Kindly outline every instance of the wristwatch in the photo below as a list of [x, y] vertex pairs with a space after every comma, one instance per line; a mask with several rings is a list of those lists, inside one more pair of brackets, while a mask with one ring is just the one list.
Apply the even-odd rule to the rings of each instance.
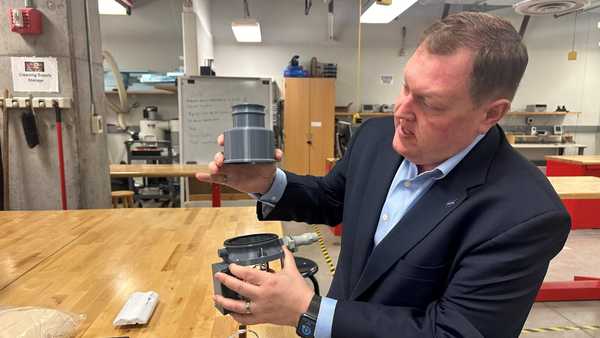
[[310, 304], [306, 313], [303, 313], [300, 317], [296, 330], [297, 335], [304, 338], [310, 338], [314, 337], [315, 329], [321, 301], [321, 297], [315, 294], [311, 300]]

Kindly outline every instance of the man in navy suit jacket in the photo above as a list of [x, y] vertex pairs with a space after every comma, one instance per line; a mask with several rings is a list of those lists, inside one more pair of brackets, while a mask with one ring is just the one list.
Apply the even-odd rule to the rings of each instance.
[[304, 283], [288, 254], [283, 271], [273, 274], [233, 265], [231, 270], [235, 277], [219, 274], [216, 278], [246, 297], [246, 302], [216, 296], [215, 301], [234, 312], [234, 319], [246, 324], [266, 322], [296, 326], [305, 312], [313, 311], [317, 337], [517, 337], [522, 327], [547, 270], [549, 262], [562, 248], [570, 228], [569, 217], [560, 200], [542, 173], [514, 150], [506, 141], [498, 122], [508, 110], [527, 63], [527, 52], [518, 34], [507, 21], [491, 15], [478, 13], [459, 13], [437, 22], [425, 32], [423, 40], [405, 67], [405, 82], [395, 107], [394, 118], [369, 119], [355, 135], [346, 154], [326, 177], [300, 176], [268, 166], [223, 166], [223, 156], [217, 153], [209, 175], [197, 174], [198, 179], [226, 184], [241, 190], [258, 194], [258, 217], [262, 219], [289, 220], [332, 225], [344, 222], [341, 250], [335, 276], [327, 297], [320, 298]]

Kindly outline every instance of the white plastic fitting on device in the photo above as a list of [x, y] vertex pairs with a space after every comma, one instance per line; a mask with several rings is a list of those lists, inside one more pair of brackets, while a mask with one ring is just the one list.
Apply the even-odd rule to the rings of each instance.
[[305, 245], [309, 245], [318, 241], [318, 234], [314, 233], [305, 233], [301, 235], [293, 236], [294, 235], [286, 236], [282, 237], [283, 244], [287, 246], [290, 251], [295, 252], [299, 246]]

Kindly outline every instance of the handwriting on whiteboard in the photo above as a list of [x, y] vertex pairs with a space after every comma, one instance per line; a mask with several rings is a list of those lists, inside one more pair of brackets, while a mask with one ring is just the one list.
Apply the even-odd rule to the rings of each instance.
[[182, 162], [193, 161], [200, 163], [208, 163], [212, 160], [215, 153], [224, 150], [216, 142], [218, 135], [233, 127], [232, 110], [233, 105], [244, 103], [257, 103], [269, 107], [272, 90], [270, 79], [254, 78], [199, 77], [180, 77], [178, 81], [179, 97], [178, 96], [180, 127], [180, 158]]
[[186, 129], [190, 144], [195, 145], [216, 145], [216, 137], [227, 129], [231, 127], [231, 108], [233, 105], [246, 102], [246, 97], [227, 97], [229, 98], [215, 97], [206, 98], [199, 97], [187, 98], [185, 107], [186, 111], [184, 125]]

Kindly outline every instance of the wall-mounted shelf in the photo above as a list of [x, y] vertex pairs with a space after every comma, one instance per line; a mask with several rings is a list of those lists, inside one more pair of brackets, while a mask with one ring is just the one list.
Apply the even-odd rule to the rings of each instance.
[[[173, 95], [177, 93], [175, 92], [164, 90], [155, 89], [153, 90], [147, 90], [131, 91], [127, 91], [128, 96], [129, 95]], [[116, 91], [105, 91], [105, 94], [118, 94], [118, 92]]]
[[[509, 112], [505, 115], [510, 116], [559, 116], [575, 114], [580, 114], [580, 112], [524, 112], [516, 111], [514, 112]], [[376, 116], [391, 116], [394, 114], [390, 112], [389, 113], [385, 112], [384, 113], [378, 112], [370, 113], [372, 112], [360, 112], [360, 116], [367, 116], [371, 117]], [[335, 115], [338, 116], [353, 116], [356, 112], [336, 112]]]
[[[364, 117], [380, 117], [391, 116], [394, 114], [392, 113], [374, 113], [360, 112], [359, 114]], [[337, 112], [336, 111], [335, 116], [348, 116], [350, 117], [357, 113], [354, 112]]]
[[0, 98], [0, 108], [6, 107], [7, 108], [28, 108], [32, 106], [37, 109], [48, 108], [48, 109], [53, 108], [54, 101], [58, 101], [59, 108], [72, 108], [72, 99], [69, 97], [10, 97], [8, 98]]
[[580, 114], [580, 112], [524, 112], [516, 111], [514, 112], [509, 112], [505, 115], [510, 116], [563, 116], [569, 114]]

